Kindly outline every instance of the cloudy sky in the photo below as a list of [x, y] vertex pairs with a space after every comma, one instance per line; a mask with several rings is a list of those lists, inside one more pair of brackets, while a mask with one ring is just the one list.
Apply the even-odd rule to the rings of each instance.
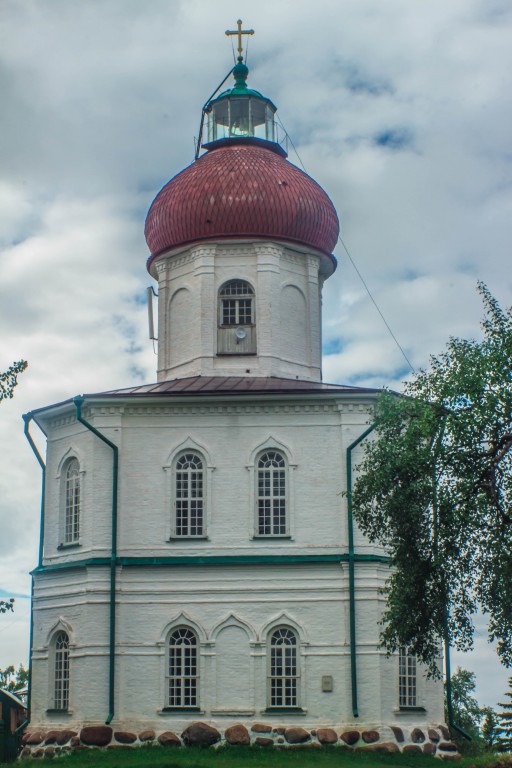
[[[428, 366], [429, 354], [441, 351], [449, 335], [478, 336], [482, 310], [474, 286], [482, 278], [503, 305], [510, 305], [512, 279], [509, 251], [512, 229], [512, 148], [510, 139], [512, 78], [512, 8], [506, 0], [240, 0], [3, 0], [0, 10], [0, 55], [2, 100], [0, 142], [0, 371], [22, 357], [30, 362], [13, 399], [0, 405], [0, 591], [18, 596], [15, 615], [0, 618], [0, 666], [27, 660], [29, 570], [36, 564], [40, 481], [39, 468], [23, 435], [21, 413], [74, 395], [155, 380], [156, 359], [147, 335], [145, 288], [152, 283], [144, 268], [148, 253], [143, 234], [144, 217], [154, 196], [168, 179], [192, 161], [201, 106], [233, 64], [231, 43], [223, 32], [240, 17], [256, 31], [248, 50], [251, 84], [273, 100], [307, 171], [327, 190], [340, 215], [344, 242], [414, 368]], [[326, 285], [324, 295], [324, 379], [334, 382], [398, 388], [410, 370], [340, 245], [337, 250], [339, 269]], [[481, 627], [477, 631], [477, 652], [453, 661], [476, 671], [480, 703], [494, 704], [506, 688], [507, 671], [500, 667]]]

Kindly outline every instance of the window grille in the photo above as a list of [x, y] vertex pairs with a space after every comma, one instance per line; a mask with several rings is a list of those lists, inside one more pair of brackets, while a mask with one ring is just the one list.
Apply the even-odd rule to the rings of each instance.
[[270, 645], [270, 654], [269, 702], [271, 707], [296, 707], [298, 703], [298, 682], [299, 678], [297, 666], [297, 639], [295, 634], [290, 628], [282, 627], [272, 633]]
[[80, 495], [80, 471], [78, 459], [72, 459], [68, 464], [66, 469], [65, 484], [65, 526], [64, 539], [65, 543], [70, 543], [77, 542], [79, 538], [81, 493]]
[[169, 642], [168, 704], [171, 707], [196, 707], [198, 702], [198, 686], [199, 678], [197, 668], [197, 639], [195, 635], [190, 629], [183, 627], [172, 632]]
[[69, 639], [67, 633], [62, 631], [58, 633], [55, 639], [55, 655], [54, 678], [54, 708], [60, 710], [68, 710], [69, 704]]
[[286, 466], [284, 457], [276, 451], [267, 451], [258, 459], [258, 535], [283, 535], [287, 533], [286, 497]]
[[417, 706], [417, 680], [416, 657], [408, 652], [405, 647], [401, 647], [399, 651], [399, 707], [413, 707]]
[[176, 465], [175, 490], [175, 506], [176, 510], [175, 531], [176, 536], [203, 536], [204, 525], [203, 521], [204, 505], [204, 492], [203, 461], [198, 455], [191, 453], [186, 453], [177, 460]]
[[254, 322], [253, 317], [253, 300], [254, 292], [250, 284], [242, 280], [233, 280], [223, 286], [220, 292], [221, 305], [220, 308], [220, 321], [221, 325], [227, 326], [250, 325]]

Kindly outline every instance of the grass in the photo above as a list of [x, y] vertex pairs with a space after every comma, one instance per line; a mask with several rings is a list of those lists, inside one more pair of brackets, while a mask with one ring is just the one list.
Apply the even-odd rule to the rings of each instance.
[[[105, 750], [89, 749], [72, 753], [57, 760], [57, 765], [64, 768], [251, 768], [385, 768], [390, 765], [399, 768], [441, 768], [444, 763], [432, 757], [421, 755], [385, 754], [369, 752], [354, 752], [337, 747], [319, 749], [300, 747], [282, 749], [254, 747], [224, 747], [217, 749], [179, 748], [167, 748], [151, 746], [136, 748]], [[457, 763], [458, 768], [512, 768], [512, 760], [488, 755], [464, 758]], [[50, 758], [36, 760], [30, 759], [18, 761], [15, 765], [25, 768], [34, 768], [42, 763], [49, 764]]]

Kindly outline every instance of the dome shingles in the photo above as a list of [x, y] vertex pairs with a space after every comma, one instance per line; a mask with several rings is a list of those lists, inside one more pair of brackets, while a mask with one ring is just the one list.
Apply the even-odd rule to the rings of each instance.
[[240, 238], [273, 239], [294, 242], [330, 255], [337, 241], [339, 230], [338, 218], [332, 202], [319, 185], [305, 173], [278, 154], [262, 147], [242, 144], [213, 148], [168, 182], [155, 198], [148, 212], [145, 229], [146, 240], [151, 252], [150, 262], [161, 253], [194, 242], [227, 238]]

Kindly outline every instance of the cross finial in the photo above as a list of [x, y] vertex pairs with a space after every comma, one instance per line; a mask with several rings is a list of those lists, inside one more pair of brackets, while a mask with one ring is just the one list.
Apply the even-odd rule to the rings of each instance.
[[237, 24], [238, 30], [226, 30], [225, 34], [228, 36], [237, 35], [238, 37], [238, 55], [240, 61], [243, 57], [242, 35], [254, 35], [254, 29], [244, 30], [242, 28], [242, 20], [238, 19]]

